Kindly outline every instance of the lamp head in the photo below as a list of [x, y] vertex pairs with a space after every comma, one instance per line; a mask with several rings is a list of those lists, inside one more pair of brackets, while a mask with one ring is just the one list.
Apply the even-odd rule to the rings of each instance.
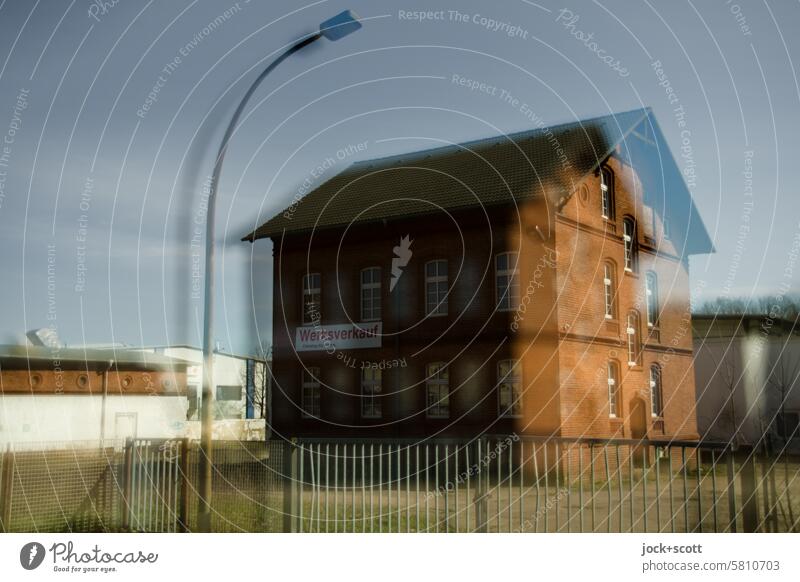
[[360, 29], [362, 25], [355, 14], [349, 10], [346, 10], [321, 23], [320, 28], [320, 34], [331, 41], [336, 41]]

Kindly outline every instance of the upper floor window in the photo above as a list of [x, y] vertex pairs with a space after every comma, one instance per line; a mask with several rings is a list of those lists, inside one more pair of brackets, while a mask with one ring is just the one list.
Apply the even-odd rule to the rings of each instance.
[[658, 365], [655, 364], [650, 367], [650, 380], [649, 384], [650, 388], [651, 406], [651, 414], [653, 417], [660, 418], [663, 416], [663, 400], [662, 387], [661, 370]]
[[613, 173], [611, 169], [606, 166], [602, 167], [600, 172], [601, 204], [601, 213], [602, 217], [609, 220], [613, 220], [615, 215], [614, 190], [614, 184]]
[[604, 263], [603, 283], [604, 293], [604, 315], [605, 319], [617, 319], [616, 306], [616, 281], [614, 265], [609, 261]]
[[658, 294], [657, 277], [655, 273], [649, 270], [646, 275], [645, 280], [646, 292], [647, 324], [649, 328], [657, 327], [659, 318], [659, 305]]
[[308, 273], [303, 278], [303, 295], [302, 300], [303, 308], [302, 319], [303, 323], [318, 323], [321, 319], [321, 273]]
[[361, 289], [361, 321], [368, 321], [379, 320], [381, 317], [381, 267], [369, 267], [361, 271], [360, 281]]
[[619, 369], [615, 361], [609, 361], [607, 365], [608, 402], [609, 406], [609, 417], [616, 418], [621, 416], [621, 399], [619, 393], [620, 388], [619, 377]]
[[641, 350], [639, 326], [639, 317], [635, 312], [631, 311], [627, 317], [627, 327], [626, 331], [627, 339], [628, 363], [629, 366], [634, 366], [638, 364], [640, 360]]
[[447, 315], [448, 311], [448, 302], [447, 298], [448, 288], [448, 266], [446, 260], [434, 260], [425, 264], [425, 272], [426, 315], [437, 316]]
[[449, 418], [450, 411], [449, 396], [449, 374], [447, 366], [444, 363], [438, 362], [427, 365], [426, 393], [427, 399], [427, 416], [431, 418]]
[[361, 374], [361, 400], [362, 404], [361, 409], [362, 417], [374, 419], [381, 418], [382, 414], [381, 398], [382, 384], [382, 374], [381, 370], [376, 368], [367, 367], [362, 369]]
[[521, 375], [517, 363], [513, 360], [503, 360], [498, 362], [497, 368], [498, 384], [498, 395], [499, 415], [502, 417], [516, 417], [521, 416], [522, 411], [521, 400]]
[[316, 367], [311, 367], [303, 370], [302, 375], [301, 398], [301, 404], [302, 416], [307, 418], [320, 417], [320, 384], [319, 379], [320, 373], [320, 369]]
[[519, 302], [519, 283], [518, 254], [514, 252], [508, 252], [496, 255], [495, 262], [496, 286], [496, 294], [499, 311], [507, 311], [517, 309]]
[[636, 236], [636, 225], [634, 219], [630, 217], [626, 217], [623, 221], [624, 262], [625, 271], [632, 272], [637, 270], [638, 252]]

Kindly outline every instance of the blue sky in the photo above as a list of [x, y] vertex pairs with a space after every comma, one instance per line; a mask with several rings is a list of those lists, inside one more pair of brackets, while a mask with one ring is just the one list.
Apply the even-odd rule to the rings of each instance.
[[800, 5], [794, 2], [527, 2], [310, 2], [132, 2], [107, 3], [5, 0], [0, 6], [0, 134], [0, 235], [4, 281], [0, 289], [0, 342], [16, 341], [30, 328], [54, 325], [67, 344], [118, 342], [134, 344], [199, 343], [202, 301], [192, 288], [199, 256], [192, 246], [195, 223], [202, 218], [201, 191], [225, 123], [250, 80], [284, 46], [346, 7], [364, 17], [364, 29], [336, 43], [324, 41], [284, 63], [257, 92], [229, 149], [218, 201], [218, 338], [227, 349], [248, 352], [257, 341], [255, 320], [262, 340], [270, 336], [271, 245], [239, 243], [240, 237], [290, 203], [303, 182], [325, 180], [356, 160], [430, 147], [431, 141], [456, 142], [532, 128], [534, 114], [552, 124], [650, 105], [683, 170], [689, 162], [679, 156], [688, 139], [695, 182], [692, 194], [719, 252], [691, 259], [693, 287], [704, 286], [698, 300], [723, 295], [749, 296], [799, 291], [791, 265], [793, 242], [800, 232], [796, 162], [800, 157], [800, 95], [796, 67], [800, 45], [794, 33], [800, 23]]

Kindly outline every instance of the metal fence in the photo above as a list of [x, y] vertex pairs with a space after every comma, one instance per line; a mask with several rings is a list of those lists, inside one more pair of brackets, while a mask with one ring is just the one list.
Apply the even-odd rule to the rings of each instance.
[[[513, 435], [461, 440], [412, 441], [312, 440], [255, 442], [215, 441], [212, 511], [212, 531], [317, 532], [651, 532], [798, 531], [800, 521], [800, 459], [786, 455], [766, 456], [750, 449], [702, 443], [524, 437]], [[141, 440], [56, 448], [56, 444], [7, 448], [0, 456], [0, 531], [192, 531], [196, 528], [199, 446], [187, 440]]]

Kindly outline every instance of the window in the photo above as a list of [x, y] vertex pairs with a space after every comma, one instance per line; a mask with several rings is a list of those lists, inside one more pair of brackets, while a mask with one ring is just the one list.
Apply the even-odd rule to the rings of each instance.
[[627, 327], [626, 331], [627, 337], [628, 363], [629, 366], [634, 366], [638, 364], [641, 350], [639, 332], [639, 316], [634, 312], [629, 312], [627, 319]]
[[521, 416], [522, 411], [521, 402], [521, 377], [518, 366], [514, 360], [504, 360], [497, 363], [499, 415], [502, 417], [516, 417]]
[[646, 287], [647, 324], [650, 329], [658, 326], [659, 312], [657, 285], [657, 277], [655, 273], [650, 270], [646, 275], [645, 281]]
[[662, 393], [661, 370], [658, 365], [652, 365], [650, 369], [650, 384], [651, 414], [653, 418], [661, 418], [663, 415], [663, 398]]
[[426, 382], [427, 404], [427, 416], [430, 418], [448, 418], [450, 413], [449, 398], [449, 373], [446, 365], [442, 363], [432, 363], [427, 366], [427, 378]]
[[616, 319], [616, 300], [615, 296], [616, 288], [616, 284], [615, 269], [613, 264], [607, 261], [604, 265], [604, 277], [603, 281], [604, 293], [604, 313], [605, 319]]
[[303, 276], [303, 312], [302, 317], [303, 323], [318, 323], [321, 319], [321, 274], [317, 273], [310, 273]]
[[426, 315], [438, 316], [447, 315], [448, 309], [447, 295], [448, 291], [448, 268], [446, 260], [435, 260], [425, 264]]
[[242, 398], [242, 385], [230, 385], [226, 386], [218, 385], [216, 388], [216, 401], [240, 401]]
[[609, 404], [609, 418], [616, 418], [621, 416], [620, 406], [621, 400], [619, 396], [619, 372], [616, 362], [609, 361], [607, 365], [608, 400]]
[[382, 373], [380, 369], [368, 367], [361, 370], [361, 391], [362, 401], [361, 410], [362, 418], [379, 419], [382, 415], [381, 397], [382, 383]]
[[302, 416], [308, 418], [320, 416], [320, 384], [319, 380], [320, 372], [320, 368], [312, 367], [303, 371], [302, 376], [302, 399], [301, 404], [302, 412]]
[[626, 217], [623, 222], [624, 261], [624, 267], [626, 272], [633, 272], [637, 270], [637, 253], [638, 251], [637, 246], [635, 221], [631, 217]]
[[613, 173], [611, 169], [607, 167], [603, 167], [600, 172], [601, 184], [600, 182], [601, 194], [601, 214], [603, 218], [610, 220], [614, 220], [614, 192]]
[[200, 407], [200, 397], [199, 386], [194, 384], [189, 384], [187, 387], [187, 399], [188, 403], [187, 420], [193, 420], [197, 418], [197, 413]]
[[497, 254], [495, 262], [496, 284], [496, 294], [498, 305], [498, 310], [503, 311], [515, 310], [519, 304], [519, 299], [518, 254], [514, 252]]
[[381, 317], [381, 267], [371, 267], [361, 270], [361, 321], [368, 321], [379, 320]]

